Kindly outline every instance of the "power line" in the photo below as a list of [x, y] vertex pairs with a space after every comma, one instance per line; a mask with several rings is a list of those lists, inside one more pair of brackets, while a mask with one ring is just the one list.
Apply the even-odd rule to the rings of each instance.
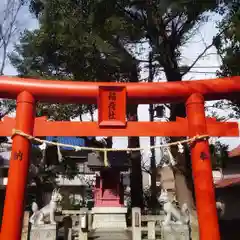
[[[193, 71], [189, 70], [191, 71], [186, 72], [186, 74], [190, 73], [203, 74], [216, 74], [216, 71]], [[164, 72], [163, 68], [162, 70], [159, 71]]]
[[[193, 69], [199, 69], [203, 68], [210, 69], [218, 69], [222, 66], [220, 65], [211, 65], [203, 66], [205, 65], [200, 65], [198, 66], [194, 66], [190, 68]], [[184, 66], [188, 67], [190, 65], [186, 64], [181, 64], [183, 65], [178, 67], [183, 68]], [[158, 67], [163, 68], [160, 64], [154, 64], [155, 67]], [[146, 63], [148, 63], [148, 61], [144, 62]], [[148, 66], [147, 64], [145, 65]]]
[[194, 66], [191, 68], [208, 68], [206, 69], [213, 68], [220, 68], [220, 66]]
[[213, 72], [209, 71], [190, 71], [185, 74], [190, 73], [203, 74], [216, 74], [216, 72], [212, 71]]

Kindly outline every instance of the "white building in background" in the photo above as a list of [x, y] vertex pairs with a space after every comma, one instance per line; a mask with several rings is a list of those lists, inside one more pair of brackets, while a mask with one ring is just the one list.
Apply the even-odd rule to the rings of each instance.
[[7, 185], [8, 180], [7, 176], [8, 176], [9, 163], [9, 159], [10, 159], [11, 152], [7, 151], [5, 152], [0, 152], [0, 188], [2, 188]]
[[[62, 175], [59, 175], [56, 180], [57, 184], [61, 188], [61, 192], [67, 196], [72, 199], [71, 202], [81, 200], [85, 200], [85, 198], [91, 198], [92, 194], [92, 187], [95, 183], [95, 173], [90, 170], [87, 165], [87, 152], [77, 152], [71, 149], [62, 149], [61, 152], [67, 161], [73, 161], [77, 164], [78, 170], [77, 174], [74, 178], [70, 180], [66, 178]], [[0, 188], [3, 195], [8, 182], [8, 177], [9, 163], [11, 155], [11, 145], [5, 151], [3, 146], [0, 147], [1, 151], [0, 152]], [[67, 137], [58, 137], [55, 141], [67, 144], [79, 146], [83, 146], [84, 142], [81, 138]], [[44, 197], [44, 201], [47, 202], [51, 195], [51, 189], [46, 186], [46, 192]], [[36, 161], [36, 157], [34, 153], [31, 153], [31, 160], [32, 162]], [[36, 188], [33, 183], [28, 191], [34, 192]], [[55, 158], [54, 154], [50, 153], [46, 158], [49, 159]], [[48, 139], [46, 140], [52, 141], [52, 139]]]

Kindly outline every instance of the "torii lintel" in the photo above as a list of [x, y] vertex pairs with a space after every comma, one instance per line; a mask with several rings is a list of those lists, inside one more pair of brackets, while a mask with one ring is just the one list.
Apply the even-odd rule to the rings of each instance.
[[[79, 122], [57, 121], [48, 121], [46, 117], [39, 117], [35, 119], [33, 136], [39, 137], [52, 136], [115, 136], [119, 137], [122, 136], [150, 136], [177, 137], [190, 136], [187, 118], [177, 118], [175, 122], [142, 122], [130, 121], [126, 123], [126, 126], [122, 127], [100, 127], [98, 122]], [[206, 122], [207, 128], [206, 134], [213, 137], [239, 137], [239, 126], [237, 122], [220, 122], [213, 118], [206, 118]], [[16, 125], [16, 119], [14, 118], [5, 117], [0, 123], [0, 136], [12, 136], [12, 131]]]

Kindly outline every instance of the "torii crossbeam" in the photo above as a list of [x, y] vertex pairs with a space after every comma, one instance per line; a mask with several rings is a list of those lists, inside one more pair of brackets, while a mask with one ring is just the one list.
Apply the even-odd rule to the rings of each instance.
[[[34, 136], [152, 136], [188, 136], [192, 137], [197, 135], [222, 136], [239, 136], [238, 123], [221, 123], [205, 117], [204, 101], [209, 100], [227, 99], [236, 98], [240, 91], [240, 77], [207, 80], [155, 83], [110, 83], [55, 81], [49, 81], [32, 79], [12, 78], [2, 76], [0, 80], [0, 97], [17, 99], [16, 119], [5, 118], [0, 124], [0, 136], [10, 136], [13, 128]], [[0, 239], [17, 240], [21, 238], [25, 191], [29, 165], [29, 155], [31, 144], [27, 139], [19, 135], [14, 135], [13, 140], [10, 164]], [[220, 236], [217, 215], [208, 140], [200, 140], [191, 146], [192, 165], [200, 235], [200, 240], [220, 240]], [[36, 101], [64, 103], [75, 103], [98, 104], [99, 117], [98, 122], [49, 122], [44, 118], [35, 118], [35, 105]], [[176, 122], [126, 122], [126, 104], [172, 103], [173, 102], [186, 102], [187, 119], [178, 118]], [[21, 158], [16, 157], [18, 152], [21, 152]]]

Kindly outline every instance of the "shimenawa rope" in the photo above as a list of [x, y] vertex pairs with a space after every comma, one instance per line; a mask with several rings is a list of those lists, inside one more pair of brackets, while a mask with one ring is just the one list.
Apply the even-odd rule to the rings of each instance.
[[[39, 138], [37, 138], [22, 131], [17, 129], [13, 129], [12, 132], [12, 137], [16, 135], [19, 135], [24, 137], [31, 141], [35, 141], [39, 143], [44, 143], [48, 145], [53, 145], [61, 147], [66, 147], [74, 149], [76, 151], [91, 150], [89, 151], [103, 152], [104, 154], [104, 166], [107, 167], [109, 166], [107, 157], [107, 153], [110, 152], [114, 152], [123, 151], [127, 152], [142, 151], [146, 149], [140, 147], [136, 148], [99, 148], [91, 147], [77, 146], [68, 144], [64, 144], [56, 142], [44, 140]], [[204, 139], [208, 139], [210, 137], [207, 135], [198, 135], [188, 139], [175, 142], [173, 142], [165, 144], [150, 146], [148, 148], [149, 150], [173, 146], [178, 146], [182, 148], [182, 144], [189, 143], [191, 144], [196, 141]]]

